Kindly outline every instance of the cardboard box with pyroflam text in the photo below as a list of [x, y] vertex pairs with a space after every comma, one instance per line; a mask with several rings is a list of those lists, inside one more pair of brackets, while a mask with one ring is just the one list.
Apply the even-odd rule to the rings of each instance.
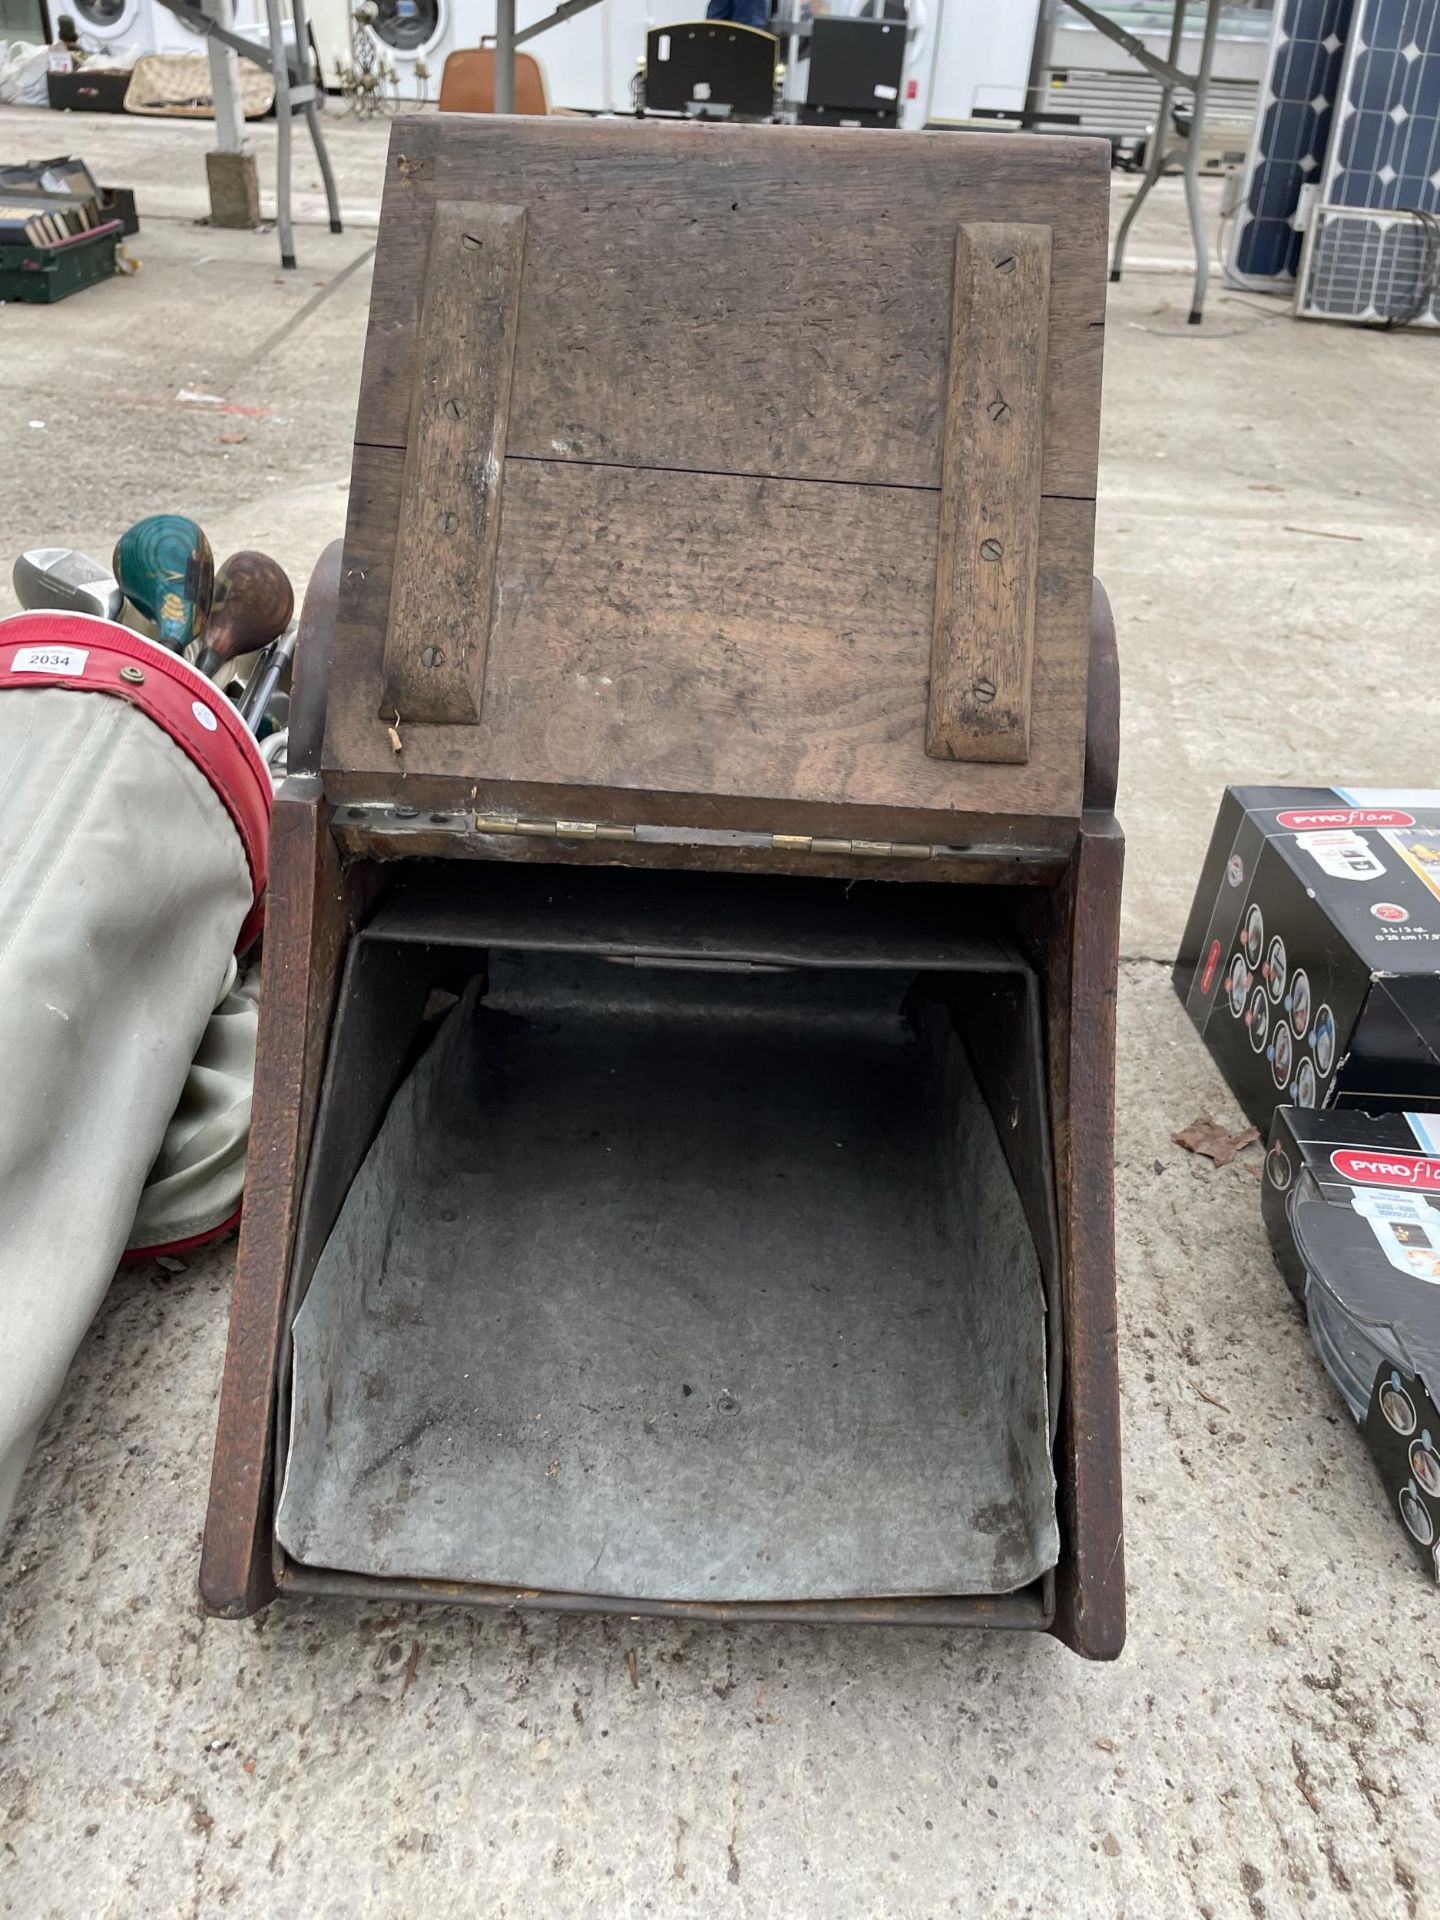
[[1269, 1236], [1286, 1281], [1303, 1303], [1316, 1350], [1359, 1424], [1381, 1477], [1387, 1506], [1402, 1527], [1427, 1574], [1440, 1580], [1440, 1115], [1392, 1110], [1372, 1116], [1350, 1108], [1318, 1112], [1283, 1105], [1276, 1113], [1265, 1164], [1262, 1207]]
[[1440, 1106], [1440, 791], [1230, 787], [1225, 792], [1174, 972], [1176, 989], [1242, 1108], [1265, 1133], [1278, 1106], [1393, 1108]]

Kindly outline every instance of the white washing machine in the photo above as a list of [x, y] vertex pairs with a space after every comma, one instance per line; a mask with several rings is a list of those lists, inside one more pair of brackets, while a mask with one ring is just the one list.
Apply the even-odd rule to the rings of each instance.
[[[375, 0], [378, 16], [369, 29], [397, 74], [399, 96], [403, 99], [437, 101], [445, 58], [456, 45], [452, 0]], [[427, 72], [422, 76], [416, 69], [422, 63]]]
[[151, 31], [147, 46], [150, 51], [168, 54], [193, 54], [206, 52], [206, 36], [197, 32], [157, 0], [146, 0], [151, 19]]
[[[65, 11], [73, 14], [83, 45], [102, 54], [105, 48], [137, 48], [146, 53], [205, 52], [205, 36], [196, 32], [157, 0], [50, 0], [52, 21]], [[242, 31], [264, 18], [264, 0], [239, 0], [235, 10], [237, 28]]]
[[146, 51], [153, 50], [151, 14], [151, 0], [68, 0], [66, 5], [52, 7], [52, 21], [62, 10], [73, 14], [83, 44], [100, 50], [136, 46]]

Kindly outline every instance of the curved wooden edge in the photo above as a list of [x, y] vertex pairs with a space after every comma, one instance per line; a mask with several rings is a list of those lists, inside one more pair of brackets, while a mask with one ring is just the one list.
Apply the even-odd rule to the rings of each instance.
[[245, 1194], [200, 1571], [200, 1594], [206, 1610], [236, 1618], [253, 1612], [275, 1596], [269, 1499], [276, 1371], [289, 1263], [328, 1034], [346, 943], [363, 904], [364, 878], [342, 872], [318, 777], [305, 775], [289, 778], [276, 797], [271, 823], [269, 886], [263, 964], [260, 1021]]
[[1114, 1223], [1114, 1153], [1115, 1027], [1123, 837], [1112, 813], [1086, 812], [1069, 873], [1054, 891], [1037, 932], [1047, 976], [1049, 1066], [1064, 1275], [1062, 1300], [1065, 1364], [1056, 1457], [1061, 1544], [1054, 1634], [1089, 1659], [1117, 1658], [1125, 1638], [1125, 1589]]
[[322, 552], [311, 575], [303, 600], [294, 654], [288, 728], [287, 767], [292, 774], [320, 772], [330, 672], [338, 607], [344, 542], [337, 537]]
[[1118, 783], [1120, 740], [1120, 683], [1115, 624], [1108, 596], [1099, 578], [1093, 578], [1090, 623], [1090, 657], [1088, 683], [1084, 782], [1084, 808], [1107, 812], [1114, 807]]

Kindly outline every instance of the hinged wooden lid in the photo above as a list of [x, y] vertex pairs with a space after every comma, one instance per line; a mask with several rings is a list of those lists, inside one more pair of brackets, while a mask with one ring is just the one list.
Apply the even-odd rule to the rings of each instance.
[[327, 789], [335, 799], [390, 798], [633, 823], [1057, 849], [1069, 842], [1080, 809], [1103, 315], [1108, 148], [1070, 139], [449, 116], [399, 121], [392, 136], [358, 420], [326, 753]]

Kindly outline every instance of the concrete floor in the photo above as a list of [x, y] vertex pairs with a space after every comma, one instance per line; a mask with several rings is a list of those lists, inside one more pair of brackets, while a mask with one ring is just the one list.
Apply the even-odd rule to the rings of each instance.
[[[279, 1607], [243, 1626], [201, 1619], [194, 1591], [233, 1249], [117, 1279], [31, 1467], [0, 1562], [0, 1915], [398, 1913], [847, 1915], [1419, 1916], [1440, 1910], [1440, 1720], [1435, 1607], [1273, 1267], [1259, 1223], [1254, 1152], [1222, 1171], [1171, 1146], [1170, 1134], [1203, 1110], [1236, 1123], [1234, 1105], [1170, 996], [1166, 974], [1221, 786], [1227, 779], [1437, 785], [1435, 425], [1440, 342], [1293, 323], [1282, 304], [1215, 291], [1204, 328], [1190, 329], [1177, 191], [1167, 185], [1140, 220], [1128, 280], [1111, 294], [1098, 563], [1118, 615], [1127, 701], [1121, 810], [1130, 841], [1120, 1026], [1117, 1186], [1131, 1633], [1118, 1664], [1090, 1668], [1049, 1642], [919, 1632], [733, 1631], [341, 1605]], [[383, 135], [346, 122], [332, 134], [352, 230], [301, 229], [299, 274], [280, 277], [273, 236], [221, 235], [190, 223], [203, 206], [203, 128], [71, 120], [61, 134], [16, 111], [0, 113], [0, 152], [70, 145], [143, 191], [142, 271], [56, 309], [4, 311], [0, 440], [14, 455], [0, 514], [0, 554], [52, 539], [104, 552], [129, 518], [166, 505], [196, 512], [216, 546], [268, 546], [301, 577], [341, 524]], [[225, 407], [176, 399], [181, 388], [224, 396]]]

